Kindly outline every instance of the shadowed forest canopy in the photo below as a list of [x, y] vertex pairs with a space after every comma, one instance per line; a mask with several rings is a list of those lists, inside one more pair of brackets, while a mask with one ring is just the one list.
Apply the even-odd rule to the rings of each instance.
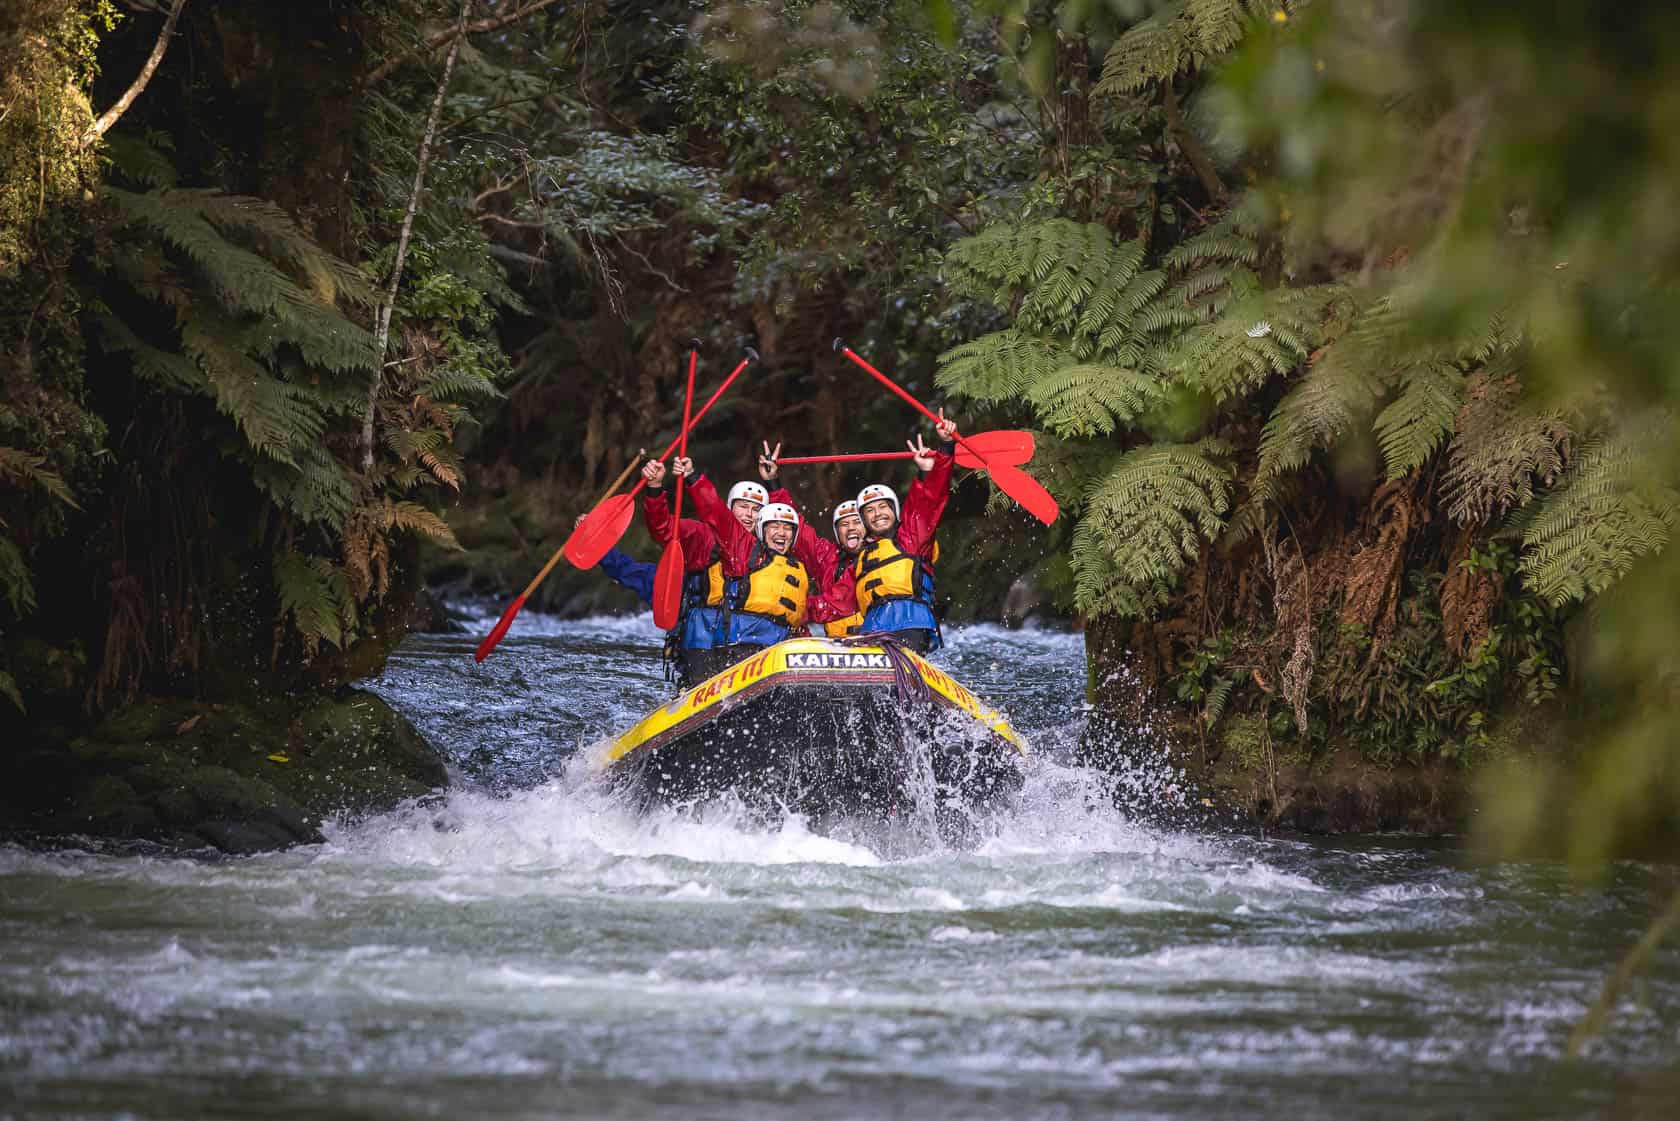
[[[370, 671], [401, 635], [423, 580], [486, 597], [516, 591], [629, 458], [675, 433], [688, 340], [701, 339], [703, 388], [753, 345], [765, 359], [695, 435], [694, 457], [720, 479], [747, 471], [759, 437], [793, 453], [898, 448], [917, 420], [831, 353], [837, 336], [976, 430], [1008, 424], [1039, 430], [1034, 472], [1063, 503], [1064, 521], [1045, 533], [976, 476], [959, 486], [943, 588], [958, 613], [996, 614], [1016, 579], [1089, 625], [1094, 701], [1123, 721], [1147, 694], [1172, 708], [1186, 759], [1208, 776], [1262, 775], [1260, 815], [1282, 816], [1277, 775], [1353, 758], [1375, 767], [1501, 774], [1482, 820], [1499, 844], [1564, 847], [1583, 865], [1673, 842], [1680, 787], [1669, 744], [1680, 584], [1667, 544], [1676, 513], [1676, 255], [1680, 17], [1670, 5], [1382, 0], [631, 2], [532, 0], [187, 3], [23, 0], [0, 15], [0, 687], [7, 720], [75, 718], [153, 690], [209, 695], [336, 684]], [[793, 482], [816, 517], [866, 479], [838, 468], [807, 469]], [[407, 218], [413, 220], [382, 356], [376, 328]], [[89, 135], [163, 45], [155, 72], [109, 130]], [[593, 579], [581, 573], [545, 591], [558, 608]], [[371, 392], [375, 457], [356, 454]], [[1145, 689], [1104, 689], [1123, 662]]]

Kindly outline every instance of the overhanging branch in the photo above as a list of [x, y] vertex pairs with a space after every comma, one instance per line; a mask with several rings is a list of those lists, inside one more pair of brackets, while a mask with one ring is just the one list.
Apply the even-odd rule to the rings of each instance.
[[[552, 6], [558, 0], [532, 0], [509, 13], [468, 22], [458, 29], [453, 27], [429, 37], [423, 44], [422, 50], [431, 50], [442, 46], [458, 35], [471, 34], [500, 29], [542, 9]], [[370, 85], [383, 80], [403, 64], [411, 52], [391, 57], [366, 75], [365, 83]]]
[[187, 0], [175, 0], [148, 58], [135, 80], [119, 99], [103, 114], [95, 122], [84, 136], [83, 143], [90, 143], [104, 135], [139, 96], [160, 64], [168, 46], [178, 20]]

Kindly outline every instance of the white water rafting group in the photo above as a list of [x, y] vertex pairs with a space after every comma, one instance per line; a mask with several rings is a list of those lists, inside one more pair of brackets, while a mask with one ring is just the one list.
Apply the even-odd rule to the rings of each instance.
[[[692, 411], [698, 348], [690, 353], [682, 431], [662, 455], [641, 465], [641, 479], [627, 495], [616, 494], [637, 464], [633, 461], [475, 651], [480, 662], [494, 649], [529, 596], [562, 556], [581, 569], [596, 567], [649, 602], [679, 694], [607, 744], [596, 764], [635, 798], [685, 805], [729, 792], [779, 811], [794, 810], [818, 819], [893, 816], [910, 804], [967, 812], [998, 802], [1019, 787], [1025, 746], [1004, 718], [925, 658], [943, 646], [934, 601], [939, 529], [957, 465], [985, 470], [1000, 489], [1048, 525], [1058, 514], [1054, 499], [1020, 467], [1035, 450], [1029, 432], [959, 433], [955, 422], [926, 408], [856, 353], [836, 343], [836, 350], [934, 423], [935, 447], [916, 437], [904, 452], [787, 457], [765, 442], [758, 457], [759, 480], [739, 480], [723, 497], [686, 454], [689, 433], [756, 356], [749, 352], [698, 411]], [[832, 538], [817, 533], [778, 478], [782, 464], [909, 458], [919, 474], [902, 499], [889, 485], [874, 482], [831, 512]], [[645, 527], [663, 550], [659, 563], [636, 561], [614, 548], [639, 508]], [[695, 517], [683, 517], [685, 496]]]

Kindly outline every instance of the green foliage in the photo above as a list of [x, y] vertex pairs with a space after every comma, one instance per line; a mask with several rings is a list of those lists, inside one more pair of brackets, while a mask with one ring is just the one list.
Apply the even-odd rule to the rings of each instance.
[[345, 571], [329, 559], [288, 550], [275, 558], [274, 577], [282, 610], [297, 629], [308, 651], [312, 654], [322, 641], [341, 648], [354, 631], [356, 620], [356, 599]]
[[[1019, 392], [1032, 405], [1041, 422], [1058, 435], [1066, 437], [1110, 436], [1118, 428], [1131, 425], [1161, 401], [1164, 386], [1158, 378], [1132, 369], [1092, 363], [1044, 369]], [[963, 376], [953, 365], [945, 366], [953, 382], [972, 387], [976, 382]], [[983, 339], [966, 346], [977, 346]]]
[[996, 403], [1027, 395], [1046, 378], [1056, 373], [1066, 357], [1054, 344], [1010, 327], [953, 348], [942, 355], [937, 385], [984, 403]]
[[1583, 600], [1605, 590], [1630, 571], [1638, 560], [1666, 548], [1680, 505], [1680, 492], [1654, 483], [1639, 461], [1639, 449], [1667, 425], [1658, 423], [1635, 435], [1595, 442], [1583, 449], [1556, 488], [1542, 497], [1524, 526], [1522, 540], [1526, 550], [1521, 565], [1527, 587], [1554, 605]]
[[97, 70], [95, 55], [99, 30], [110, 30], [118, 16], [109, 0], [12, 0], [0, 25], [0, 188], [0, 277], [14, 274], [37, 249], [38, 226], [87, 191], [95, 181], [95, 152], [82, 141], [95, 118], [85, 92]]
[[356, 499], [350, 473], [321, 447], [331, 417], [349, 417], [373, 365], [372, 335], [345, 316], [338, 303], [367, 306], [372, 292], [357, 270], [314, 246], [281, 210], [260, 200], [226, 196], [209, 189], [161, 188], [144, 193], [108, 188], [117, 217], [112, 228], [119, 240], [111, 276], [127, 290], [106, 299], [109, 310], [96, 319], [96, 334], [107, 350], [129, 356], [134, 372], [163, 391], [210, 398], [243, 438], [246, 466], [275, 501], [305, 521], [341, 527]]
[[1151, 83], [1169, 81], [1184, 71], [1198, 69], [1229, 54], [1256, 26], [1269, 21], [1284, 22], [1297, 4], [1291, 0], [1169, 0], [1157, 4], [1155, 11], [1118, 37], [1105, 58], [1096, 93], [1113, 96], [1136, 91]]
[[1071, 551], [1076, 577], [1076, 606], [1082, 611], [1126, 617], [1148, 616], [1165, 602], [1183, 565], [1200, 553], [1202, 540], [1217, 536], [1229, 504], [1232, 474], [1225, 461], [1231, 450], [1218, 440], [1206, 440], [1186, 445], [1149, 445], [1123, 454], [1108, 473], [1093, 484], [1084, 501], [1084, 512], [1074, 533]]

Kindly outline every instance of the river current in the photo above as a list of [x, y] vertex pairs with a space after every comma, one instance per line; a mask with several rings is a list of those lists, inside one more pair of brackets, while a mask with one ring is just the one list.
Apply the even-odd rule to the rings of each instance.
[[[1083, 645], [1078, 634], [972, 627], [952, 633], [945, 667], [1009, 716], [1039, 753], [1019, 803], [967, 849], [816, 835], [797, 817], [767, 823], [724, 807], [638, 816], [576, 775], [572, 757], [667, 697], [647, 618], [565, 622], [528, 617], [483, 667], [469, 657], [476, 637], [412, 637], [373, 685], [451, 756], [459, 781], [447, 797], [372, 820], [331, 825], [328, 845], [223, 861], [0, 847], [0, 1116], [84, 1118], [1002, 1118], [1673, 1118], [1680, 1115], [1680, 951], [1662, 950], [1583, 1059], [1563, 1057], [1568, 1034], [1654, 911], [1672, 873], [1630, 864], [1600, 890], [1579, 891], [1552, 865], [1469, 866], [1450, 848], [1394, 839], [1324, 842], [1164, 830], [1115, 805], [1101, 777], [1065, 764], [1082, 719]], [[1130, 797], [1173, 786], [1166, 771], [1129, 779]]]

